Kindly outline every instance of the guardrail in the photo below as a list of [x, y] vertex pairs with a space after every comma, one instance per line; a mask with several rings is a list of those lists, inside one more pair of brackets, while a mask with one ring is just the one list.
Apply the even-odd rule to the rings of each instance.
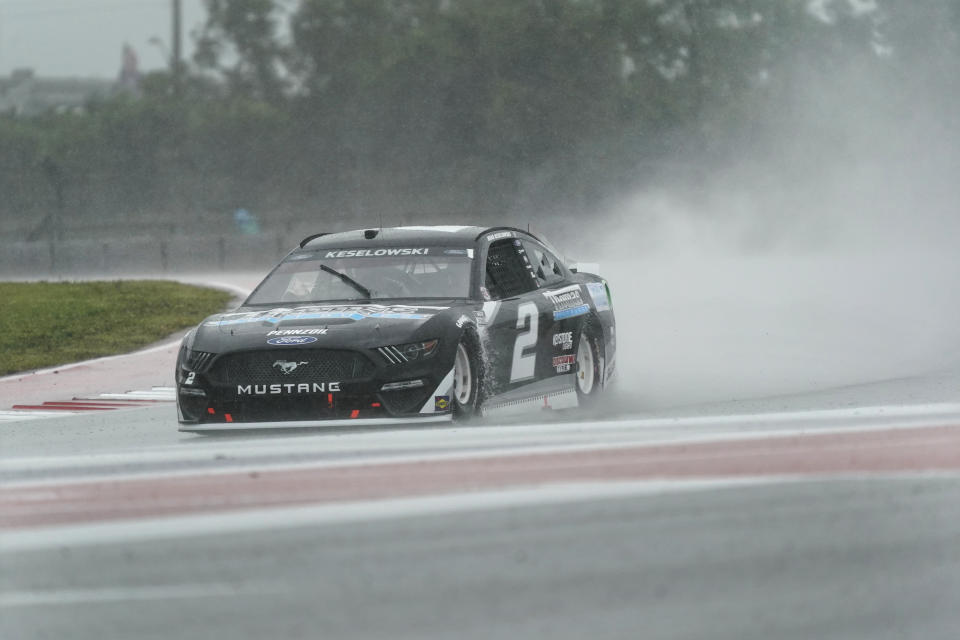
[[121, 240], [66, 239], [61, 241], [20, 241], [0, 243], [0, 279], [15, 277], [43, 277], [64, 278], [102, 274], [128, 275], [247, 269], [268, 269], [299, 242], [300, 236], [277, 234], [261, 234], [253, 236], [225, 235], [215, 236], [171, 236], [162, 238], [138, 237]]

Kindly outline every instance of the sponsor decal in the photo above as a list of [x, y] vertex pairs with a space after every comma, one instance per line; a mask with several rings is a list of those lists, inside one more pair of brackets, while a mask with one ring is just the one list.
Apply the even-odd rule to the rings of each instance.
[[470, 318], [465, 315], [461, 315], [455, 323], [457, 328], [463, 328], [464, 325], [470, 322]]
[[560, 320], [587, 314], [590, 309], [589, 305], [584, 303], [581, 296], [581, 290], [577, 284], [557, 290], [544, 292], [543, 295], [554, 305], [554, 320]]
[[560, 320], [583, 315], [589, 313], [589, 305], [583, 304], [583, 305], [573, 308], [561, 311], [554, 311], [554, 320]]
[[279, 360], [274, 362], [272, 366], [279, 369], [284, 375], [288, 375], [297, 369], [299, 366], [309, 364], [305, 361], [295, 362], [297, 361], [289, 361]]
[[562, 373], [569, 372], [575, 361], [575, 356], [571, 355], [554, 356], [552, 360], [552, 365], [555, 369], [557, 373]]
[[340, 391], [340, 382], [319, 383], [315, 382], [311, 383], [299, 383], [263, 384], [237, 385], [237, 396], [249, 395], [253, 396], [274, 395], [290, 395], [324, 393], [332, 393]]
[[298, 335], [326, 335], [329, 328], [316, 328], [314, 329], [296, 329], [272, 330], [267, 333], [267, 336]]
[[312, 343], [317, 341], [317, 338], [313, 336], [282, 336], [268, 339], [266, 343], [276, 346], [294, 346]]
[[605, 283], [590, 282], [586, 285], [589, 293], [595, 304], [597, 310], [602, 311], [610, 309], [609, 299], [607, 295]]
[[[274, 324], [290, 320], [339, 319], [343, 318], [361, 320], [369, 318], [386, 319], [403, 319], [420, 320], [432, 317], [431, 313], [423, 313], [422, 309], [444, 310], [449, 307], [418, 307], [403, 305], [384, 305], [371, 304], [367, 305], [334, 305], [308, 306], [292, 308], [280, 308], [262, 312], [248, 312], [224, 315], [219, 319], [204, 323], [209, 326], [223, 326], [264, 322]], [[296, 330], [297, 334], [312, 333], [304, 330]]]
[[464, 256], [468, 255], [468, 249], [447, 249], [442, 252], [446, 255], [459, 255]]
[[334, 251], [327, 251], [324, 258], [372, 257], [426, 255], [429, 254], [429, 248], [383, 248], [379, 249], [354, 249]]
[[487, 236], [487, 240], [491, 242], [501, 239], [507, 238], [511, 238], [515, 237], [515, 232], [511, 231], [501, 231], [492, 233]]
[[569, 350], [573, 348], [572, 336], [572, 332], [562, 332], [554, 334], [552, 341], [553, 347], [561, 347], [562, 350]]
[[450, 403], [449, 396], [435, 396], [435, 411], [442, 411], [446, 410], [450, 407]]

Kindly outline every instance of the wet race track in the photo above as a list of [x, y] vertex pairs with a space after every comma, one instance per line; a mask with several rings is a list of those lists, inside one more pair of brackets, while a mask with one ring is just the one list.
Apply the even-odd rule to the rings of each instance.
[[[863, 334], [864, 321], [885, 310], [855, 301], [831, 305], [831, 316], [817, 325], [807, 316], [791, 325], [781, 319], [810, 311], [801, 286], [794, 307], [770, 308], [761, 287], [735, 305], [713, 286], [711, 304], [690, 315], [694, 291], [642, 303], [615, 297], [623, 349], [619, 386], [598, 416], [559, 412], [513, 423], [395, 429], [190, 435], [177, 432], [169, 387], [175, 343], [142, 354], [0, 382], [0, 638], [584, 638], [955, 638], [960, 624], [960, 363], [943, 344], [958, 344], [952, 323], [915, 325], [900, 306], [871, 330], [877, 344], [899, 335], [901, 342], [881, 356]], [[812, 364], [816, 353], [836, 355], [826, 374]], [[718, 322], [738, 313], [780, 323]], [[653, 290], [658, 274], [652, 269], [641, 284]], [[726, 282], [737, 266], [711, 276]], [[723, 333], [715, 350], [703, 346]]]

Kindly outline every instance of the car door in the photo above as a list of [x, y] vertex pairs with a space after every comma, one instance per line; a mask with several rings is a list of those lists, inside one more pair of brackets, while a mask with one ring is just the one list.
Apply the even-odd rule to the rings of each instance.
[[490, 299], [484, 303], [486, 339], [488, 394], [493, 395], [516, 390], [553, 374], [549, 353], [544, 348], [546, 337], [553, 335], [553, 304], [539, 290], [530, 259], [521, 240], [514, 233], [512, 237], [496, 240], [487, 248], [484, 278], [485, 297]]
[[574, 349], [584, 317], [591, 311], [589, 305], [584, 299], [584, 292], [579, 284], [571, 282], [569, 273], [558, 258], [543, 244], [531, 238], [523, 237], [522, 242], [526, 258], [529, 262], [541, 296], [547, 302], [543, 326], [548, 329], [541, 338], [541, 358], [545, 365], [539, 377], [546, 378], [575, 372], [575, 356]]

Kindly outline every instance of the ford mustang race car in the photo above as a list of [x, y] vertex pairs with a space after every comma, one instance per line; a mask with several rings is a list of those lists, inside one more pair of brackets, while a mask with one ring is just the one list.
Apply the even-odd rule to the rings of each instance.
[[549, 243], [519, 229], [435, 226], [373, 229], [309, 236], [280, 262], [235, 311], [209, 317], [185, 335], [176, 363], [177, 405], [181, 431], [225, 429], [430, 422], [482, 415], [574, 407], [592, 403], [612, 379], [615, 367], [615, 324], [609, 288], [605, 280], [567, 265]]

